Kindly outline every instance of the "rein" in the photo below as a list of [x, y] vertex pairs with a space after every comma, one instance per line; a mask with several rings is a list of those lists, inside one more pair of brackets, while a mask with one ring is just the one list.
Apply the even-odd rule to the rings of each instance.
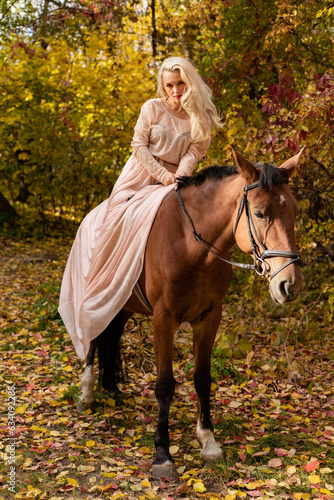
[[[264, 260], [267, 259], [277, 257], [282, 257], [290, 259], [268, 277], [272, 279], [282, 270], [291, 264], [300, 261], [300, 252], [279, 250], [268, 250], [264, 244], [259, 239], [252, 217], [247, 197], [248, 191], [259, 187], [259, 180], [249, 185], [244, 185], [244, 193], [240, 202], [236, 223], [234, 229], [234, 235], [235, 235], [242, 214], [245, 209], [249, 237], [251, 244], [255, 264], [247, 264], [228, 260], [223, 258], [206, 245], [201, 237], [196, 231], [194, 226], [186, 210], [179, 186], [177, 190], [177, 194], [179, 203], [186, 220], [192, 231], [194, 238], [211, 253], [221, 260], [229, 264], [245, 269], [252, 269], [259, 275], [263, 277], [269, 272], [271, 266]], [[263, 251], [260, 254], [259, 246], [260, 245]], [[288, 180], [284, 180], [283, 183], [288, 183]]]

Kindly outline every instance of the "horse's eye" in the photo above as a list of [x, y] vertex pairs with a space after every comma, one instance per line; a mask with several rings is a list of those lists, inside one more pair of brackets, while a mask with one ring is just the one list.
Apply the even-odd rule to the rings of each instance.
[[255, 217], [261, 220], [265, 220], [266, 218], [266, 217], [261, 211], [258, 210], [254, 211], [254, 213]]

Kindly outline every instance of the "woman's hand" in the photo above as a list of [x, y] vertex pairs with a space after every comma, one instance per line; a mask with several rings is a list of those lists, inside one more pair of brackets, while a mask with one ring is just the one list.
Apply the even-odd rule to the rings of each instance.
[[164, 176], [163, 180], [163, 184], [166, 186], [170, 185], [171, 184], [175, 184], [175, 175], [169, 172]]

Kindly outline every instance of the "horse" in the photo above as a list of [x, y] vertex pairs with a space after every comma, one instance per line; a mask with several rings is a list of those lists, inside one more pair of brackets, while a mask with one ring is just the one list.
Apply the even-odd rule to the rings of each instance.
[[[255, 270], [258, 274], [268, 279], [273, 302], [284, 304], [296, 299], [302, 287], [302, 276], [299, 253], [295, 241], [294, 224], [299, 208], [288, 185], [289, 179], [298, 165], [303, 150], [278, 167], [265, 163], [253, 164], [233, 149], [236, 167], [210, 167], [191, 177], [184, 177], [178, 180], [178, 189], [167, 194], [159, 209], [148, 238], [143, 268], [137, 289], [105, 330], [91, 344], [81, 382], [81, 395], [77, 406], [79, 410], [90, 406], [94, 400], [94, 355], [98, 346], [99, 370], [102, 387], [111, 391], [117, 389], [117, 355], [120, 339], [126, 322], [135, 313], [153, 316], [153, 340], [157, 373], [154, 393], [158, 403], [158, 420], [154, 438], [155, 456], [152, 466], [154, 478], [177, 478], [175, 463], [169, 451], [170, 440], [168, 428], [169, 411], [175, 388], [175, 381], [172, 366], [172, 352], [175, 332], [184, 321], [190, 323], [193, 331], [194, 379], [198, 408], [197, 437], [202, 446], [201, 457], [207, 460], [222, 458], [222, 450], [215, 440], [210, 413], [210, 360], [216, 334], [222, 315], [222, 302], [230, 285], [233, 265]], [[243, 252], [253, 256], [253, 265], [229, 261], [229, 250], [236, 243]]]

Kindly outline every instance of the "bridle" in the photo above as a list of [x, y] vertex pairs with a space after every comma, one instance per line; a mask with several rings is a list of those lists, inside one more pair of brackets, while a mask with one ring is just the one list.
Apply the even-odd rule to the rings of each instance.
[[[296, 263], [300, 263], [300, 252], [295, 251], [275, 250], [268, 250], [259, 238], [252, 217], [247, 196], [248, 192], [260, 186], [259, 180], [249, 185], [244, 185], [244, 193], [240, 201], [236, 223], [234, 229], [234, 237], [243, 211], [245, 210], [249, 237], [253, 252], [254, 264], [247, 264], [228, 260], [223, 258], [206, 245], [201, 237], [196, 231], [194, 226], [186, 210], [181, 194], [180, 186], [178, 186], [177, 193], [178, 199], [183, 213], [192, 231], [194, 238], [210, 252], [223, 261], [232, 265], [245, 269], [250, 269], [255, 270], [257, 274], [263, 277], [268, 274], [271, 280], [281, 271], [291, 264]], [[270, 275], [270, 267], [266, 260], [275, 257], [281, 257], [290, 259]], [[288, 183], [288, 180], [282, 179], [281, 183]], [[262, 252], [260, 251], [261, 246]]]

